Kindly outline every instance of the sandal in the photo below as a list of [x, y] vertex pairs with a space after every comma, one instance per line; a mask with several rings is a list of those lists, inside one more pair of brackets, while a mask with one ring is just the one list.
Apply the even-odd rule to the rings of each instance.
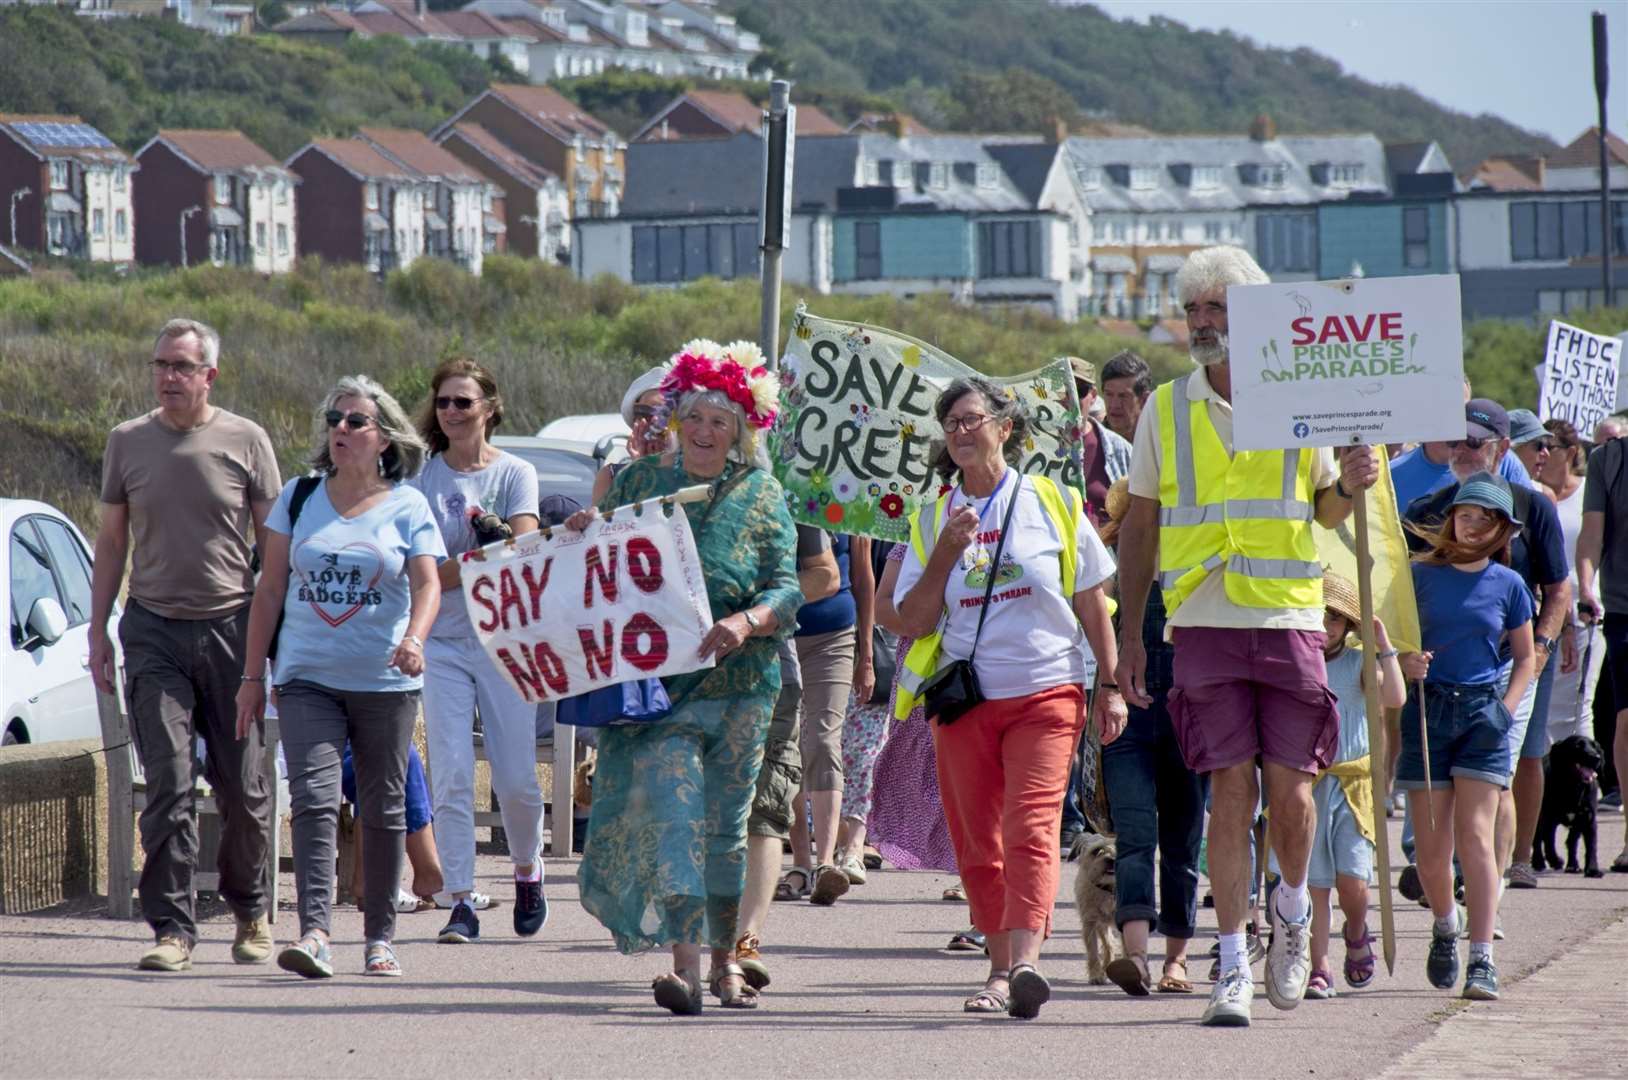
[[[1362, 989], [1372, 982], [1376, 969], [1376, 957], [1372, 947], [1374, 937], [1365, 926], [1360, 937], [1353, 941], [1349, 936], [1349, 926], [1341, 929], [1346, 949], [1343, 968], [1344, 979], [1352, 989]], [[1358, 950], [1366, 950], [1366, 955], [1360, 957], [1356, 955]]]
[[1148, 997], [1151, 980], [1145, 953], [1128, 953], [1114, 959], [1106, 966], [1105, 973], [1110, 980], [1127, 994], [1134, 997]]
[[815, 869], [813, 889], [809, 897], [810, 903], [821, 906], [831, 906], [850, 889], [850, 880], [846, 873], [835, 865], [827, 863]]
[[1321, 1000], [1333, 998], [1337, 995], [1332, 983], [1332, 977], [1329, 972], [1320, 969], [1310, 972], [1304, 994], [1304, 998], [1311, 1000]]
[[946, 901], [954, 901], [965, 902], [967, 898], [963, 885], [958, 882], [957, 883], [945, 888], [942, 894], [942, 899]]
[[699, 982], [691, 980], [685, 972], [676, 971], [662, 974], [653, 980], [652, 987], [655, 1002], [676, 1015], [699, 1015], [702, 1011], [702, 994]]
[[946, 951], [955, 951], [978, 952], [987, 950], [985, 935], [974, 927], [968, 930], [954, 934], [946, 946]]
[[[777, 884], [773, 899], [777, 901], [799, 901], [809, 897], [813, 876], [812, 871], [805, 867], [793, 866], [785, 872]], [[793, 875], [797, 876], [798, 884], [793, 885]]]
[[1193, 984], [1188, 977], [1187, 966], [1185, 960], [1166, 960], [1165, 967], [1171, 969], [1179, 968], [1181, 974], [1178, 976], [1167, 970], [1161, 975], [1156, 987], [1158, 993], [1193, 993]]
[[761, 990], [768, 986], [771, 982], [768, 970], [762, 961], [759, 950], [761, 945], [759, 934], [749, 932], [738, 939], [735, 946], [737, 962], [744, 972], [747, 984], [754, 990]]
[[399, 977], [403, 975], [403, 970], [389, 941], [378, 940], [367, 943], [364, 954], [365, 962], [363, 974], [368, 976]]
[[278, 955], [277, 961], [279, 968], [308, 978], [331, 978], [333, 974], [330, 949], [327, 940], [317, 935], [311, 934], [284, 948]]
[[1048, 1001], [1051, 995], [1050, 983], [1030, 964], [1017, 964], [1011, 969], [1009, 981], [1011, 993], [1006, 1010], [1010, 1016], [1020, 1019], [1032, 1019], [1037, 1018], [1043, 1005]]
[[1008, 994], [994, 988], [991, 984], [1008, 978], [1008, 971], [997, 971], [990, 974], [983, 989], [964, 1001], [963, 1011], [967, 1013], [992, 1014], [1007, 1012], [1009, 1003]]
[[[709, 974], [709, 987], [723, 1008], [740, 1009], [754, 1009], [758, 1007], [759, 997], [757, 990], [748, 983], [745, 972], [738, 963], [729, 963], [713, 968]], [[732, 985], [727, 985], [733, 980], [740, 980]]]

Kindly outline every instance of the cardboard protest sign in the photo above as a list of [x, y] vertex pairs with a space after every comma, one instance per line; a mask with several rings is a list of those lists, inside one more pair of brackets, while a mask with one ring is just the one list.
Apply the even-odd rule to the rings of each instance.
[[1463, 438], [1462, 335], [1459, 283], [1457, 275], [1418, 276], [1232, 287], [1227, 290], [1235, 449], [1253, 450]]
[[465, 554], [461, 568], [467, 612], [487, 655], [527, 703], [562, 698], [633, 679], [681, 674], [713, 666], [714, 660], [698, 658], [699, 643], [712, 626], [709, 602], [693, 538], [685, 513], [666, 513], [657, 499], [619, 509], [577, 534], [564, 529], [533, 533]]
[[[912, 515], [941, 488], [929, 462], [943, 434], [932, 412], [938, 395], [955, 378], [980, 373], [931, 345], [890, 330], [819, 318], [799, 305], [781, 368], [781, 412], [769, 439], [775, 474], [786, 491], [790, 512], [795, 521], [833, 531], [893, 541], [906, 540]], [[1025, 472], [1046, 474], [1065, 484], [1082, 489], [1082, 449], [1078, 398], [1068, 362], [1059, 360], [1024, 375], [991, 379], [1024, 402], [1033, 425], [1018, 466]]]
[[1589, 438], [1598, 422], [1617, 407], [1624, 343], [1618, 338], [1593, 334], [1554, 319], [1550, 324], [1545, 361], [1540, 377], [1540, 400], [1538, 413], [1540, 420], [1562, 419], [1571, 423], [1582, 437]]

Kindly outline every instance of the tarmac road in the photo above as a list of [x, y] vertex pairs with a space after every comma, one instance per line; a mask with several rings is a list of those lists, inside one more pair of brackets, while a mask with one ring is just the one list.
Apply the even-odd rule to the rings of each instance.
[[[335, 913], [336, 979], [309, 983], [271, 967], [239, 967], [230, 960], [231, 918], [214, 905], [190, 974], [153, 975], [133, 969], [149, 938], [145, 924], [110, 921], [97, 907], [0, 918], [0, 1077], [429, 1077], [630, 1076], [634, 1077], [999, 1076], [1351, 1077], [1444, 1075], [1621, 1076], [1628, 1043], [1628, 874], [1596, 880], [1549, 873], [1538, 890], [1508, 892], [1502, 914], [1509, 938], [1496, 946], [1504, 1000], [1471, 1005], [1427, 986], [1423, 971], [1429, 915], [1398, 897], [1398, 971], [1356, 991], [1280, 1014], [1268, 1004], [1259, 981], [1252, 1028], [1212, 1031], [1195, 1025], [1209, 986], [1200, 980], [1195, 994], [1128, 998], [1112, 987], [1088, 987], [1066, 864], [1054, 933], [1041, 964], [1055, 989], [1038, 1022], [962, 1015], [960, 1002], [982, 981], [984, 958], [940, 951], [948, 936], [966, 924], [965, 906], [939, 900], [948, 875], [881, 870], [830, 909], [776, 903], [764, 951], [775, 980], [755, 1013], [708, 1008], [701, 1018], [672, 1017], [652, 1004], [648, 980], [663, 968], [661, 956], [621, 957], [576, 900], [575, 861], [549, 864], [550, 922], [535, 940], [514, 937], [508, 905], [484, 914], [482, 940], [464, 947], [435, 945], [442, 914], [402, 915], [396, 942], [407, 976], [400, 980], [361, 978], [360, 913], [349, 907]], [[480, 888], [511, 899], [500, 859], [482, 855]], [[279, 944], [295, 934], [291, 877], [283, 875]], [[1213, 913], [1205, 911], [1192, 974], [1205, 976]], [[1601, 851], [1614, 855], [1623, 820], [1616, 813], [1601, 819]]]

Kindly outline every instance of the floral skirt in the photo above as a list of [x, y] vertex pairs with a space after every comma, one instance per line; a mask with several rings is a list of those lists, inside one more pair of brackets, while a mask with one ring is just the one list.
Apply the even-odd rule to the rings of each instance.
[[842, 748], [844, 780], [841, 817], [867, 821], [871, 810], [875, 767], [888, 737], [890, 708], [888, 704], [877, 705], [861, 704], [851, 692], [842, 733]]
[[673, 944], [705, 944], [715, 948], [733, 948], [745, 878], [747, 823], [775, 695], [755, 694], [683, 703], [665, 722], [613, 726], [600, 730], [588, 837], [578, 875], [582, 906], [609, 929], [620, 952], [631, 954]]
[[867, 824], [867, 837], [889, 863], [901, 869], [958, 872], [954, 849], [944, 814], [936, 770], [936, 754], [930, 724], [918, 708], [907, 720], [895, 724], [876, 762], [871, 806]]

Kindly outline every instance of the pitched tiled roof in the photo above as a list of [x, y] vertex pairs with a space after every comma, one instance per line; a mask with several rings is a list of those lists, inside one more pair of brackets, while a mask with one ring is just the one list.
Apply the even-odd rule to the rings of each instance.
[[437, 14], [436, 19], [447, 29], [465, 39], [507, 38], [522, 36], [496, 18], [481, 12], [467, 11], [445, 11]]
[[490, 86], [488, 92], [533, 120], [552, 130], [563, 140], [568, 141], [578, 132], [589, 138], [600, 138], [611, 131], [608, 127], [555, 90], [545, 86], [494, 83]]
[[503, 143], [482, 125], [461, 121], [440, 136], [442, 144], [455, 137], [477, 150], [496, 167], [530, 187], [541, 190], [555, 174], [534, 163]]
[[420, 132], [412, 130], [364, 127], [359, 130], [359, 138], [369, 143], [386, 156], [421, 174], [457, 182], [479, 183], [482, 179], [465, 164]]
[[161, 129], [153, 141], [162, 141], [201, 169], [210, 172], [232, 172], [253, 169], [266, 169], [283, 172], [281, 164], [266, 151], [240, 132], [233, 130], [207, 130]]
[[998, 162], [1011, 181], [1031, 204], [1038, 204], [1054, 163], [1062, 148], [1058, 144], [1034, 143], [991, 144], [985, 147], [986, 152]]
[[76, 115], [0, 113], [0, 128], [37, 154], [59, 157], [72, 157], [91, 162], [129, 162], [133, 160], [101, 132]]
[[370, 35], [371, 31], [347, 11], [331, 8], [320, 8], [283, 22], [273, 28], [277, 33], [332, 32], [345, 31]]
[[1499, 191], [1539, 191], [1544, 189], [1543, 177], [1545, 162], [1541, 156], [1523, 156], [1509, 155], [1489, 158], [1479, 164], [1467, 179], [1469, 186]]
[[[725, 129], [722, 134], [755, 133], [760, 132], [763, 107], [754, 103], [743, 94], [713, 90], [690, 90], [676, 98], [661, 110], [634, 135], [635, 140], [658, 128], [665, 117], [687, 102], [704, 113]], [[849, 132], [817, 106], [798, 104], [796, 108], [796, 135], [801, 136], [841, 135]], [[709, 135], [689, 137], [716, 137]]]
[[909, 114], [869, 112], [863, 114], [846, 128], [850, 132], [861, 130], [886, 132], [903, 136], [935, 134], [934, 131]]
[[[1590, 126], [1569, 145], [1546, 156], [1546, 165], [1551, 168], [1595, 167], [1598, 163], [1598, 126]], [[1614, 164], [1628, 164], [1628, 142], [1607, 130], [1606, 137], [1607, 158]]]
[[322, 139], [314, 140], [290, 159], [290, 163], [305, 153], [306, 149], [314, 148], [324, 153], [354, 174], [365, 179], [407, 179], [412, 177], [413, 170], [406, 168], [386, 157], [367, 143], [359, 139]]

